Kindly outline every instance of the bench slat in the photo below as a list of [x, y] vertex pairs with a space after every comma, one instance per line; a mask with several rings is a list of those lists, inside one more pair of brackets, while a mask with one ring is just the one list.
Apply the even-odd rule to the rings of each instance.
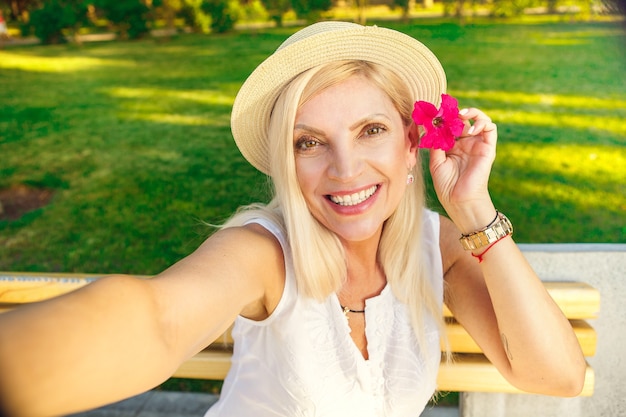
[[543, 282], [549, 293], [564, 313], [565, 316], [570, 319], [593, 319], [597, 318], [600, 310], [600, 292], [592, 286], [583, 282]]
[[[587, 283], [581, 282], [546, 282], [542, 282], [550, 295], [563, 312], [566, 317], [570, 319], [593, 319], [597, 318], [600, 308], [600, 295], [599, 291]], [[451, 312], [444, 304], [444, 317], [454, 317]]]
[[[37, 273], [22, 273], [0, 272], [0, 304], [25, 303], [39, 301], [75, 290], [102, 276], [93, 274]], [[600, 292], [586, 283], [576, 282], [544, 282], [545, 287], [564, 313], [570, 319], [588, 319], [597, 318], [600, 307]], [[452, 313], [444, 305], [444, 317], [452, 317]], [[141, 278], [150, 278], [147, 276], [137, 276]]]
[[[457, 322], [453, 320], [449, 320], [446, 324], [446, 329], [451, 352], [461, 353], [483, 353], [480, 348], [463, 327]], [[597, 336], [595, 329], [583, 320], [569, 320], [572, 326], [585, 356], [594, 356], [596, 352]], [[442, 350], [445, 349], [442, 342]]]
[[[441, 391], [462, 392], [486, 392], [509, 393], [525, 393], [510, 384], [506, 380], [490, 362], [482, 355], [458, 355], [452, 363], [448, 364], [442, 363], [437, 379], [438, 383], [438, 388]], [[594, 389], [595, 375], [593, 369], [587, 364], [584, 386], [580, 396], [592, 396]]]
[[226, 376], [231, 365], [231, 360], [232, 352], [228, 351], [224, 351], [207, 349], [200, 352], [182, 364], [179, 368], [173, 375], [173, 377], [199, 379], [223, 380]]
[[[523, 393], [505, 380], [495, 367], [483, 355], [475, 354], [460, 354], [450, 363], [442, 363], [440, 367], [437, 382], [439, 391], [462, 392], [486, 392]], [[223, 380], [228, 372], [230, 365], [230, 352], [226, 351], [204, 350], [186, 362], [174, 373], [173, 377], [183, 378]], [[595, 376], [592, 368], [587, 366], [585, 382], [581, 396], [591, 396], [593, 393]]]
[[[483, 353], [480, 348], [463, 327], [459, 323], [452, 319], [448, 319], [446, 323], [446, 329], [451, 352], [460, 353]], [[570, 322], [580, 344], [584, 355], [588, 357], [595, 355], [597, 342], [597, 335], [595, 329], [583, 320], [571, 320]], [[231, 334], [231, 329], [229, 329], [210, 346], [218, 349], [231, 346], [233, 345], [233, 340]], [[442, 342], [442, 352], [445, 348]]]
[[58, 296], [77, 289], [104, 275], [61, 273], [24, 273], [0, 272], [0, 303], [13, 304], [27, 303], [39, 301]]
[[[25, 303], [41, 300], [75, 290], [101, 277], [101, 275], [88, 274], [36, 273], [6, 273], [0, 272], [0, 313], [15, 306], [1, 303]], [[596, 317], [600, 301], [599, 292], [588, 284], [575, 282], [543, 282], [547, 289], [568, 318], [573, 319]], [[459, 323], [453, 321], [446, 326], [452, 352], [464, 353], [481, 353], [480, 349]], [[597, 340], [597, 336], [593, 328], [581, 320], [572, 320], [572, 324], [585, 355], [594, 356]], [[225, 343], [232, 344], [231, 332], [227, 332], [215, 343], [221, 346]], [[444, 307], [444, 316], [451, 317], [450, 311]], [[139, 278], [149, 278], [147, 275]]]

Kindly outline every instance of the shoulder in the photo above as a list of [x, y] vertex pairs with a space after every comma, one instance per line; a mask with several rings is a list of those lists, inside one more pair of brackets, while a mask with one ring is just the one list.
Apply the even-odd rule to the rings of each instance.
[[215, 260], [217, 256], [229, 264], [243, 276], [260, 278], [284, 275], [284, 255], [282, 247], [277, 237], [271, 231], [257, 223], [252, 223], [242, 226], [230, 227], [219, 230], [206, 240], [197, 251], [201, 257], [207, 256]]
[[204, 243], [212, 252], [217, 246], [227, 262], [237, 271], [233, 271], [233, 276], [238, 276], [252, 286], [261, 286], [263, 294], [262, 298], [242, 309], [241, 315], [256, 320], [265, 318], [275, 309], [281, 297], [284, 288], [286, 268], [285, 263], [285, 255], [279, 239], [274, 233], [258, 223], [250, 223], [243, 226], [231, 227], [219, 230]]
[[251, 251], [258, 257], [257, 260], [262, 262], [266, 268], [272, 268], [277, 272], [284, 273], [284, 262], [285, 256], [283, 247], [277, 235], [262, 225], [257, 223], [248, 223], [250, 224], [235, 228], [237, 230], [232, 231], [245, 246], [247, 250]]
[[245, 225], [220, 229], [207, 238], [195, 251], [160, 274], [156, 282], [165, 290], [160, 292], [167, 299], [171, 299], [173, 294], [177, 292], [183, 293], [178, 299], [187, 298], [202, 294], [201, 304], [207, 303], [228, 310], [236, 310], [236, 313], [255, 320], [263, 319], [267, 315], [271, 314], [282, 294], [285, 280], [285, 265], [282, 247], [276, 237], [268, 230], [257, 224]]
[[217, 250], [231, 258], [239, 259], [246, 264], [266, 263], [270, 261], [283, 260], [283, 252], [282, 247], [277, 237], [271, 231], [259, 224], [255, 223], [251, 223], [246, 225], [240, 226], [230, 227], [218, 230], [203, 243], [197, 251], [201, 254], [205, 252], [212, 253]]

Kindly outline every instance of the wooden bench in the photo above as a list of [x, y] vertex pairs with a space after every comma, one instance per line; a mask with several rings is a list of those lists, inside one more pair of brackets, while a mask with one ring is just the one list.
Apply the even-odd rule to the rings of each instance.
[[[439, 391], [464, 392], [484, 392], [517, 393], [521, 392], [507, 382], [484, 356], [480, 349], [463, 328], [456, 322], [448, 309], [444, 308], [447, 332], [451, 349], [455, 358], [450, 364], [442, 363], [438, 377]], [[22, 304], [39, 301], [77, 289], [93, 281], [103, 275], [44, 273], [24, 273], [0, 272], [0, 312], [17, 307]], [[598, 291], [589, 285], [579, 282], [544, 282], [548, 291], [570, 321], [586, 357], [595, 356], [597, 336], [595, 331], [586, 320], [596, 318], [600, 308], [600, 296]], [[224, 379], [229, 369], [232, 352], [232, 340], [228, 331], [209, 347], [182, 364], [172, 377], [217, 380]], [[592, 396], [594, 388], [594, 371], [588, 364], [582, 396]], [[146, 275], [139, 278], [150, 279]]]

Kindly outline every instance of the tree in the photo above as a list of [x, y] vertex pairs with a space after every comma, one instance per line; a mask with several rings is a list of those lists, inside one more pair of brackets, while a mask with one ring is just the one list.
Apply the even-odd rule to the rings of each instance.
[[186, 25], [191, 28], [194, 32], [201, 33], [208, 32], [211, 20], [209, 15], [203, 10], [203, 0], [182, 0], [182, 5], [178, 16], [182, 17]]
[[356, 0], [357, 4], [358, 14], [358, 19], [357, 19], [359, 24], [364, 25], [366, 24], [367, 17], [366, 16], [366, 11], [368, 3], [368, 0]]
[[218, 33], [223, 33], [232, 30], [241, 13], [241, 9], [237, 0], [209, 0], [204, 2], [203, 3], [203, 10], [211, 16], [211, 31]]
[[[322, 12], [330, 9], [332, 5], [332, 0], [291, 0], [292, 7], [298, 17], [306, 19], [309, 22], [313, 22], [319, 20]], [[364, 2], [366, 0], [361, 0]]]
[[492, 5], [492, 9], [491, 14], [497, 17], [507, 17], [518, 16], [523, 14], [526, 8], [536, 6], [539, 0], [494, 0]]
[[134, 39], [139, 38], [149, 33], [148, 22], [148, 14], [150, 9], [146, 4], [139, 0], [92, 0], [95, 6], [114, 27], [118, 32], [120, 37], [124, 39]]
[[392, 7], [397, 7], [401, 9], [402, 11], [402, 19], [404, 23], [408, 22], [411, 8], [414, 6], [414, 0], [393, 0]]
[[622, 15], [626, 15], [626, 0], [603, 0], [602, 2], [603, 4], [606, 8], [609, 13], [613, 13]]
[[[462, 20], [464, 16], [465, 0], [443, 0], [444, 10], [444, 15], [449, 16], [453, 15], [458, 18]], [[509, 1], [507, 0], [493, 0], [494, 4], [498, 1]]]
[[87, 10], [88, 6], [86, 0], [48, 0], [39, 8], [32, 11], [29, 24], [34, 28], [34, 33], [42, 42], [47, 44], [64, 42], [66, 39], [64, 35], [66, 29], [74, 38], [79, 28], [88, 21], [87, 14]]
[[0, 4], [5, 4], [10, 10], [11, 17], [13, 20], [17, 20], [23, 23], [27, 23], [29, 20], [29, 15], [30, 11], [35, 10], [43, 6], [44, 0], [0, 0]]
[[547, 11], [552, 14], [557, 12], [558, 0], [547, 0]]
[[283, 15], [291, 8], [291, 4], [290, 0], [262, 0], [263, 5], [267, 11], [271, 20], [275, 22], [277, 27], [282, 27], [283, 23]]
[[183, 6], [183, 0], [160, 0], [151, 2], [154, 9], [154, 13], [155, 17], [164, 19], [166, 23], [166, 27], [170, 29], [175, 29], [175, 20], [177, 16], [181, 11]]

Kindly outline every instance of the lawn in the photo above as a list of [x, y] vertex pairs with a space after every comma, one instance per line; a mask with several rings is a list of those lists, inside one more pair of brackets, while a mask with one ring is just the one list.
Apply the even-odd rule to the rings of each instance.
[[[0, 220], [0, 270], [154, 274], [191, 252], [212, 230], [203, 222], [220, 223], [241, 204], [267, 199], [267, 180], [242, 159], [229, 133], [229, 111], [239, 86], [255, 65], [276, 48], [295, 28], [243, 31], [226, 35], [183, 35], [170, 39], [49, 46], [10, 47], [0, 51], [0, 189], [21, 184], [54, 190], [51, 203], [16, 220]], [[495, 204], [513, 220], [518, 242], [626, 242], [626, 79], [626, 37], [620, 22], [525, 22], [502, 24], [476, 20], [461, 27], [452, 21], [425, 19], [407, 25], [394, 22], [381, 23], [418, 37], [439, 56], [448, 73], [450, 93], [458, 97], [462, 106], [479, 106], [498, 123], [500, 135], [499, 149], [490, 184]], [[431, 205], [438, 208], [431, 190]]]

